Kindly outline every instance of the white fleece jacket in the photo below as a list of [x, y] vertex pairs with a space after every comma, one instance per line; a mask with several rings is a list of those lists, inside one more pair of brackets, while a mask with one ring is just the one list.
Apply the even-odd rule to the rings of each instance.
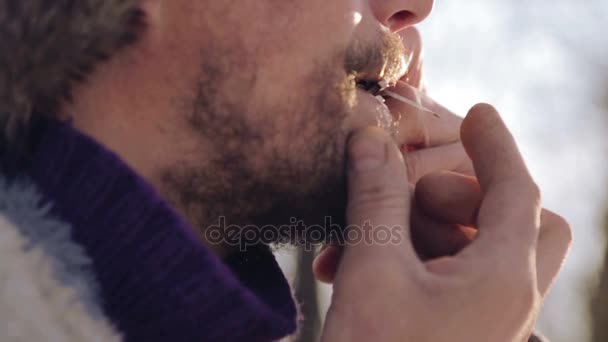
[[[69, 238], [69, 232], [60, 230], [69, 228], [48, 215], [48, 210], [39, 206], [38, 198], [32, 187], [22, 186], [7, 186], [0, 177], [0, 342], [89, 342], [112, 342], [122, 340], [102, 314], [96, 302], [83, 295], [93, 291], [84, 273], [74, 272], [66, 273], [66, 258], [72, 258], [74, 264], [86, 265], [88, 260]], [[47, 248], [54, 244], [56, 253], [66, 252], [72, 254], [62, 260], [53, 255], [53, 248]]]
[[119, 337], [102, 317], [93, 318], [78, 297], [74, 289], [63, 285], [54, 277], [49, 258], [39, 246], [28, 246], [28, 242], [21, 234], [4, 216], [0, 216], [0, 342], [11, 342], [55, 341], [60, 342], [105, 341], [120, 341]]

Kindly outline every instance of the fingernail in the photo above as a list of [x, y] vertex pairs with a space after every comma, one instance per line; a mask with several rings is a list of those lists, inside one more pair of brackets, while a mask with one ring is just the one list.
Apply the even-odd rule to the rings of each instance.
[[369, 171], [377, 169], [386, 164], [387, 160], [387, 139], [377, 132], [362, 132], [351, 137], [349, 144], [349, 162], [350, 168], [356, 171]]

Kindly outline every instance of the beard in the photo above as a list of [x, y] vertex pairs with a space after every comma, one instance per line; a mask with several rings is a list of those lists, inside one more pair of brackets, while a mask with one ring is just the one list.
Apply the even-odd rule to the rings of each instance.
[[207, 155], [166, 167], [160, 174], [161, 191], [198, 231], [205, 241], [230, 249], [236, 246], [244, 247], [260, 244], [310, 244], [342, 242], [347, 200], [345, 149], [348, 133], [344, 128], [344, 121], [353, 114], [355, 87], [352, 75], [358, 69], [365, 69], [372, 65], [384, 65], [389, 72], [396, 72], [403, 53], [402, 41], [395, 35], [380, 38], [377, 44], [362, 44], [358, 40], [347, 49], [338, 51], [323, 62], [319, 62], [301, 83], [301, 88], [279, 99], [265, 100], [253, 91], [260, 86], [260, 58], [253, 57], [243, 61], [243, 51], [235, 51], [234, 45], [227, 47], [214, 46], [206, 49], [193, 95], [177, 101], [189, 134], [196, 136], [204, 150], [212, 151]]
[[[197, 83], [195, 95], [179, 107], [187, 110], [184, 116], [188, 128], [214, 153], [201, 157], [200, 162], [184, 161], [161, 171], [161, 191], [207, 241], [227, 247], [262, 244], [303, 244], [328, 242], [329, 238], [329, 227], [339, 230], [344, 226], [346, 204], [345, 151], [346, 133], [343, 129], [344, 120], [352, 113], [343, 73], [335, 72], [335, 62], [318, 65], [304, 84], [314, 85], [309, 90], [273, 103], [257, 102], [253, 93], [258, 78], [255, 65], [238, 67], [225, 57], [230, 53], [222, 53], [222, 58], [211, 58], [207, 55]], [[228, 227], [237, 227], [241, 235], [228, 237], [225, 233]], [[242, 234], [246, 228], [250, 234]]]

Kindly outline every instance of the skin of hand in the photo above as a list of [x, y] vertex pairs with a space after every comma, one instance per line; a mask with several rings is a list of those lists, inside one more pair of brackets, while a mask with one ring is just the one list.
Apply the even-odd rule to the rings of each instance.
[[[528, 172], [512, 136], [493, 107], [479, 104], [471, 109], [462, 125], [461, 134], [463, 144], [472, 161], [477, 178], [448, 172], [430, 174], [421, 179], [414, 193], [407, 177], [407, 162], [391, 137], [379, 129], [369, 128], [352, 135], [348, 145], [349, 201], [347, 212], [348, 229], [355, 230], [349, 237], [366, 234], [380, 227], [390, 227], [403, 238], [388, 244], [366, 243], [349, 239], [344, 249], [327, 248], [314, 265], [317, 275], [325, 276], [334, 283], [334, 290], [323, 333], [322, 341], [524, 341], [529, 338], [544, 297], [561, 266], [570, 244], [571, 234], [567, 223], [556, 215], [542, 210], [539, 191]], [[437, 222], [473, 227], [477, 235], [450, 255], [421, 259], [413, 246], [410, 230], [414, 198], [419, 211]], [[339, 261], [333, 268], [327, 268], [328, 260]]]
[[[392, 255], [390, 246], [349, 247], [356, 261], [345, 268], [341, 263], [345, 249], [337, 246], [327, 246], [315, 260], [314, 271], [319, 280], [335, 284], [335, 291], [324, 334], [324, 340], [364, 340], [369, 337], [376, 340], [457, 341], [485, 340], [500, 341], [526, 341], [540, 306], [567, 253], [571, 240], [569, 225], [559, 216], [545, 209], [522, 226], [517, 211], [526, 211], [522, 204], [518, 209], [508, 207], [521, 204], [519, 197], [526, 198], [524, 190], [528, 189], [528, 212], [540, 206], [537, 188], [531, 180], [512, 139], [492, 107], [481, 105], [471, 110], [466, 127], [489, 127], [494, 127], [495, 131], [482, 131], [478, 137], [469, 129], [463, 129], [463, 138], [472, 146], [466, 151], [460, 140], [462, 119], [427, 97], [422, 80], [421, 38], [416, 29], [408, 29], [402, 33], [406, 45], [412, 53], [410, 73], [392, 90], [438, 113], [441, 118], [397, 102], [388, 103], [391, 110], [408, 112], [400, 121], [400, 127], [423, 127], [423, 149], [401, 154], [404, 159], [407, 189], [401, 184], [401, 199], [396, 198], [395, 183], [370, 185], [375, 193], [365, 201], [371, 209], [368, 213], [384, 223], [391, 222], [390, 214], [385, 221], [380, 213], [386, 212], [379, 203], [385, 203], [390, 211], [405, 204], [401, 219], [409, 217], [409, 229], [403, 230], [407, 239], [402, 248], [391, 248], [402, 259], [396, 262], [392, 257], [383, 262], [382, 254]], [[491, 237], [492, 228], [479, 225], [482, 214], [486, 217], [496, 216], [495, 229], [509, 230], [510, 222], [529, 234], [520, 236], [516, 232], [504, 238], [512, 245], [518, 241], [529, 248], [518, 260], [525, 266], [518, 269], [516, 263], [506, 263], [516, 251], [476, 245], [501, 242]], [[488, 200], [488, 189], [505, 187], [510, 182], [521, 185], [521, 194], [505, 193], [503, 207], [488, 209], [489, 203], [498, 201], [492, 197]], [[485, 165], [494, 165], [494, 173], [509, 171], [502, 181], [493, 177]], [[496, 160], [496, 153], [503, 153], [504, 146], [510, 148], [509, 159]], [[510, 321], [505, 323], [502, 306], [512, 307]], [[469, 155], [476, 158], [481, 177], [479, 181]], [[495, 145], [483, 146], [479, 154], [476, 144], [484, 144], [484, 139], [490, 139]], [[399, 131], [407, 137], [420, 130]], [[473, 263], [475, 268], [467, 269], [466, 261]], [[393, 192], [383, 192], [383, 186], [391, 188]], [[375, 180], [394, 179], [385, 175]], [[541, 221], [535, 228], [534, 218]], [[357, 192], [351, 191], [351, 202]], [[537, 231], [536, 239], [529, 231]], [[390, 291], [395, 283], [398, 291]], [[480, 117], [486, 111], [490, 117]], [[365, 210], [358, 216], [365, 218]], [[386, 300], [390, 305], [379, 305]], [[488, 301], [482, 295], [493, 297]], [[479, 237], [473, 248], [472, 242]], [[511, 166], [512, 159], [518, 162]]]
[[410, 66], [407, 73], [392, 90], [396, 93], [420, 104], [438, 115], [416, 109], [404, 103], [388, 98], [387, 104], [392, 112], [399, 113], [400, 117], [397, 141], [411, 141], [422, 142], [421, 150], [405, 153], [408, 177], [412, 185], [428, 173], [439, 170], [448, 170], [469, 175], [474, 175], [473, 166], [460, 141], [460, 129], [462, 122], [462, 118], [433, 100], [427, 94], [423, 74], [423, 61], [422, 54], [423, 48], [421, 36], [416, 28], [408, 28], [400, 33], [407, 51], [411, 51], [410, 58]]
[[[431, 99], [426, 93], [423, 79], [422, 39], [417, 29], [412, 27], [400, 32], [406, 51], [410, 51], [409, 59], [410, 63], [409, 71], [392, 90], [396, 93], [416, 102], [435, 113], [439, 114], [439, 117], [400, 102], [388, 99], [387, 104], [392, 112], [400, 113], [399, 128], [395, 141], [412, 141], [421, 145], [419, 150], [406, 152], [404, 146], [400, 146], [406, 162], [407, 176], [412, 188], [423, 177], [431, 173], [443, 170], [451, 171], [474, 177], [473, 165], [460, 140], [460, 129], [463, 119]], [[444, 222], [421, 210], [414, 202], [412, 213], [412, 238], [416, 249], [423, 258], [441, 255], [446, 255], [463, 248], [475, 237], [475, 230], [457, 226], [452, 222]], [[314, 262], [314, 272], [320, 281], [328, 283], [332, 282], [342, 251], [338, 246], [326, 246]]]

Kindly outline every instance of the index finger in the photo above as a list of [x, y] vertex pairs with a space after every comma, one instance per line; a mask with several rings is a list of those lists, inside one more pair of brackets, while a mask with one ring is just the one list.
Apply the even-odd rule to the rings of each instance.
[[518, 256], [520, 261], [527, 261], [535, 250], [540, 222], [540, 194], [538, 188], [532, 179], [512, 135], [494, 108], [486, 104], [481, 104], [472, 108], [465, 120], [462, 129], [462, 141], [473, 163], [483, 194], [483, 199], [478, 216], [479, 237], [471, 246], [469, 253], [479, 253], [485, 259], [491, 255], [513, 263]]
[[[390, 96], [386, 96], [386, 104], [391, 111], [398, 119], [399, 128], [397, 140], [402, 142], [415, 145], [419, 147], [434, 147], [454, 143], [460, 141], [460, 131], [462, 122], [462, 118], [443, 106], [433, 100], [428, 96], [405, 82], [399, 81], [390, 91], [418, 105], [419, 108]], [[428, 110], [420, 109], [424, 108]]]

